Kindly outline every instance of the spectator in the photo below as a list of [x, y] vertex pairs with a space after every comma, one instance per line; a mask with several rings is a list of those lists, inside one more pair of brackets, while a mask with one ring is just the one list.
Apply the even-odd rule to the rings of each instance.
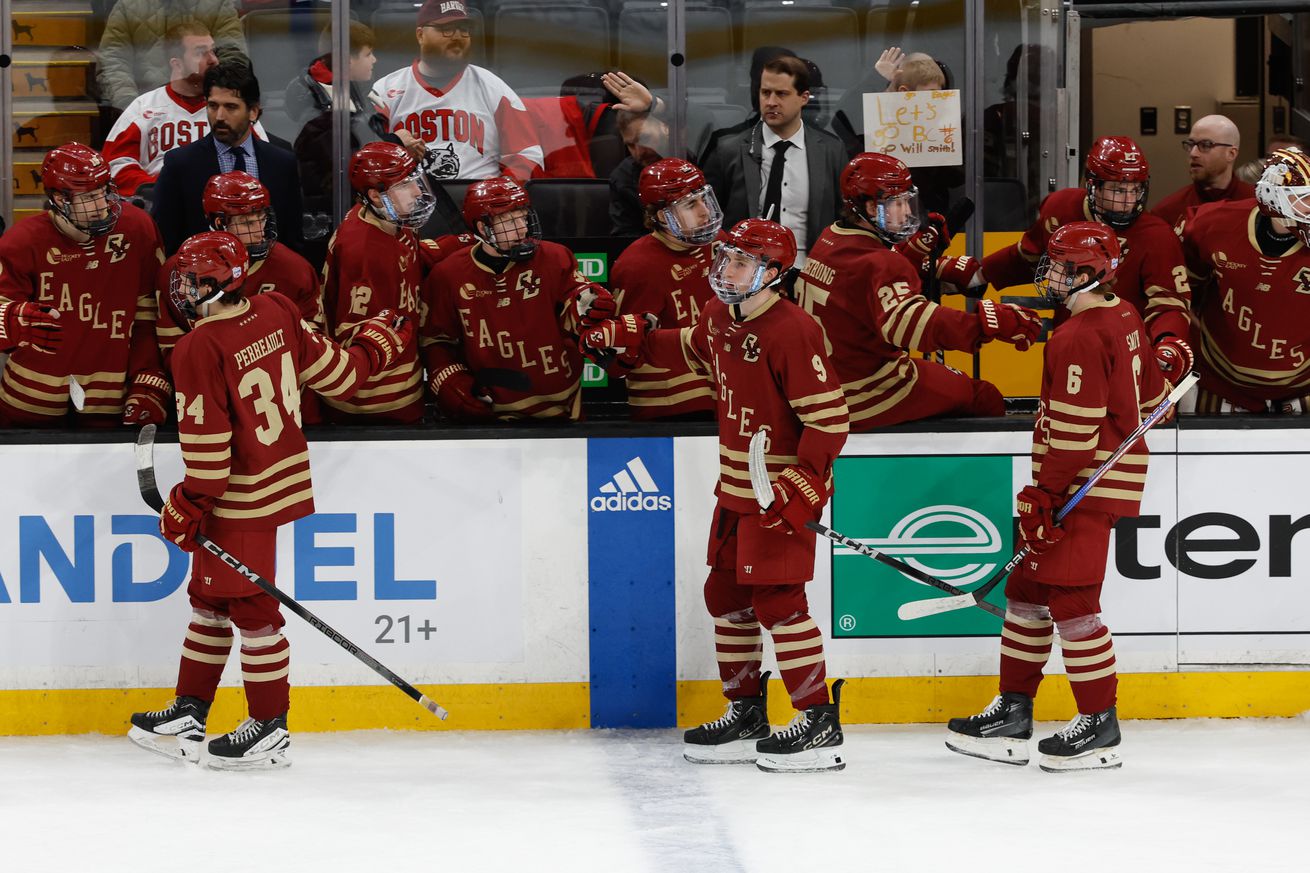
[[211, 176], [236, 170], [249, 173], [268, 188], [279, 231], [279, 239], [299, 253], [302, 239], [302, 207], [299, 180], [294, 156], [290, 152], [257, 139], [251, 134], [261, 112], [259, 83], [246, 64], [222, 62], [208, 70], [203, 78], [210, 132], [199, 141], [166, 153], [157, 184], [152, 212], [163, 234], [166, 253], [171, 255], [188, 237], [209, 230], [201, 199], [205, 186]]
[[1306, 140], [1290, 134], [1277, 134], [1268, 142], [1265, 155], [1260, 158], [1248, 162], [1235, 170], [1235, 174], [1243, 181], [1254, 185], [1258, 182], [1272, 155], [1275, 151], [1292, 148], [1305, 152], [1307, 148]]
[[[838, 178], [845, 161], [842, 145], [834, 135], [803, 123], [800, 113], [809, 99], [810, 70], [803, 60], [783, 55], [763, 65], [759, 95], [762, 120], [743, 133], [720, 140], [706, 159], [704, 170], [723, 207], [725, 225], [732, 225], [751, 216], [777, 221], [792, 231], [798, 244], [797, 267], [804, 264], [806, 247], [839, 215]], [[788, 158], [788, 149], [800, 153]]]
[[470, 24], [463, 0], [427, 0], [418, 12], [416, 34], [421, 56], [410, 66], [386, 75], [375, 84], [370, 96], [381, 117], [384, 129], [396, 132], [409, 148], [414, 142], [453, 147], [458, 162], [457, 179], [484, 179], [506, 174], [525, 181], [544, 163], [541, 145], [522, 100], [498, 77], [486, 69], [470, 63]]
[[1181, 238], [1185, 217], [1189, 209], [1201, 204], [1223, 200], [1243, 200], [1255, 197], [1254, 185], [1234, 177], [1234, 165], [1240, 149], [1240, 133], [1235, 123], [1223, 115], [1208, 115], [1199, 119], [1193, 124], [1188, 138], [1181, 143], [1189, 158], [1188, 171], [1192, 183], [1162, 199], [1151, 211], [1169, 224]]
[[[112, 128], [103, 150], [120, 195], [138, 195], [148, 201], [167, 151], [197, 141], [206, 135], [209, 125], [203, 88], [204, 73], [218, 63], [212, 35], [200, 21], [184, 21], [170, 28], [164, 40], [171, 72], [168, 83], [133, 100]], [[267, 140], [263, 127], [256, 122], [254, 129], [255, 135]]]
[[669, 129], [665, 120], [650, 114], [618, 111], [617, 118], [620, 135], [628, 153], [609, 177], [611, 233], [615, 236], [637, 237], [646, 233], [645, 212], [639, 197], [638, 183], [644, 169], [666, 156], [669, 145]]
[[233, 0], [118, 0], [108, 15], [98, 51], [98, 77], [103, 98], [118, 109], [125, 109], [142, 93], [154, 89], [170, 79], [170, 65], [165, 36], [175, 25], [198, 21], [213, 37], [218, 58], [222, 61], [248, 60], [245, 40]]
[[[331, 113], [334, 70], [333, 59], [329, 48], [331, 41], [331, 29], [327, 28], [321, 34], [319, 42], [320, 55], [313, 60], [306, 70], [286, 85], [284, 111], [298, 125], [303, 125], [324, 113]], [[366, 89], [372, 82], [376, 57], [373, 52], [376, 42], [372, 29], [359, 21], [350, 21], [349, 26], [349, 55], [347, 67], [352, 118], [370, 107]]]

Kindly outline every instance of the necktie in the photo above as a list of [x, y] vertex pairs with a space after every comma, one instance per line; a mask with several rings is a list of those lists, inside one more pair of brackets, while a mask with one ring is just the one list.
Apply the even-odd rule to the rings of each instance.
[[244, 150], [240, 148], [234, 148], [229, 151], [233, 158], [233, 171], [247, 172], [247, 169]]
[[780, 140], [771, 147], [775, 153], [769, 172], [761, 214], [762, 218], [773, 221], [780, 221], [781, 207], [780, 202], [787, 150], [792, 144], [785, 140]]

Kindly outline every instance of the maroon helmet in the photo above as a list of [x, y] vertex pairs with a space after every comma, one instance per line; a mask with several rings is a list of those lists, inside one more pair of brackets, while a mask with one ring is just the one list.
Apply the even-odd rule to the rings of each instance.
[[[370, 211], [380, 219], [397, 225], [414, 228], [422, 227], [435, 209], [436, 200], [427, 179], [421, 171], [418, 163], [406, 149], [395, 143], [374, 142], [363, 145], [351, 158], [349, 173], [352, 188]], [[374, 203], [369, 194], [372, 190], [379, 193], [379, 203]]]
[[182, 326], [189, 329], [200, 316], [200, 307], [225, 294], [239, 292], [243, 286], [249, 270], [249, 258], [244, 244], [233, 234], [221, 231], [211, 231], [192, 236], [179, 247], [170, 279], [170, 300], [175, 311], [183, 317]]
[[[710, 270], [709, 282], [719, 299], [730, 305], [741, 303], [769, 285], [776, 283], [793, 264], [797, 255], [797, 246], [792, 231], [780, 224], [763, 219], [748, 218], [734, 226], [719, 249]], [[754, 262], [754, 271], [748, 282], [731, 279], [728, 274], [742, 256]], [[764, 273], [771, 268], [778, 270], [776, 277], [765, 284]]]
[[[81, 143], [73, 142], [51, 149], [44, 158], [41, 173], [42, 185], [46, 193], [48, 206], [84, 234], [93, 237], [103, 236], [111, 231], [121, 213], [121, 202], [112, 184], [109, 165], [100, 153]], [[78, 195], [96, 192], [105, 190], [104, 203], [98, 203], [96, 198], [80, 198], [80, 202], [73, 202]], [[63, 203], [54, 201], [53, 193], [62, 195]]]
[[[526, 261], [534, 254], [537, 242], [541, 237], [540, 223], [526, 191], [515, 180], [505, 177], [498, 177], [474, 182], [466, 191], [463, 206], [463, 217], [468, 227], [480, 241], [502, 256], [517, 261]], [[525, 210], [524, 224], [520, 227], [517, 222], [496, 219], [500, 216]]]
[[[899, 159], [889, 154], [866, 152], [858, 155], [847, 164], [840, 176], [840, 187], [843, 201], [856, 218], [870, 224], [877, 235], [889, 245], [907, 238], [917, 231], [921, 221], [919, 212], [918, 193], [908, 167]], [[866, 205], [870, 200], [876, 204], [876, 211], [871, 216]]]
[[1113, 229], [1099, 222], [1073, 222], [1061, 226], [1054, 232], [1039, 263], [1034, 283], [1041, 296], [1053, 305], [1061, 305], [1075, 294], [1105, 285], [1112, 281], [1122, 260], [1119, 240]]
[[[1096, 219], [1119, 229], [1127, 228], [1144, 210], [1149, 191], [1150, 170], [1146, 156], [1132, 138], [1121, 136], [1100, 137], [1094, 142], [1086, 158], [1086, 182], [1089, 210]], [[1115, 197], [1101, 190], [1105, 184], [1110, 182], [1137, 183], [1141, 186], [1136, 196]], [[1101, 203], [1110, 203], [1109, 209]]]
[[243, 241], [251, 260], [259, 260], [265, 257], [277, 237], [276, 224], [268, 190], [259, 180], [241, 170], [212, 176], [205, 186], [202, 197], [204, 213], [212, 229], [231, 232], [240, 236], [231, 226], [231, 217], [260, 213], [264, 215], [262, 238], [258, 240]]
[[644, 207], [655, 212], [655, 218], [663, 228], [680, 241], [694, 245], [703, 245], [713, 241], [722, 227], [723, 215], [714, 192], [707, 182], [701, 170], [688, 161], [677, 158], [664, 158], [646, 167], [640, 175], [638, 190], [640, 201]]

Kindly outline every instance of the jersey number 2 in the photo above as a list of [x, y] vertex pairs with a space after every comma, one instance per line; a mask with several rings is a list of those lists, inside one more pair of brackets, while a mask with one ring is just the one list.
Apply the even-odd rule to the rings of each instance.
[[298, 378], [291, 354], [284, 351], [280, 361], [281, 379], [280, 392], [281, 410], [275, 400], [275, 391], [269, 373], [260, 367], [247, 372], [238, 385], [238, 394], [244, 399], [251, 397], [254, 411], [264, 418], [265, 423], [255, 427], [255, 435], [263, 445], [271, 445], [277, 441], [284, 428], [283, 412], [293, 420], [298, 428], [301, 424], [300, 401]]

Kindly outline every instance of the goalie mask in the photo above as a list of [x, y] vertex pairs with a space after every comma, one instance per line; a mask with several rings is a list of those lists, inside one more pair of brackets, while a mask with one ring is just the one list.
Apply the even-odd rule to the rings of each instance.
[[1130, 137], [1108, 136], [1096, 140], [1087, 156], [1085, 165], [1088, 208], [1093, 218], [1120, 230], [1129, 227], [1144, 210], [1148, 198], [1150, 173], [1148, 161], [1138, 145]]
[[676, 158], [664, 158], [648, 166], [642, 171], [639, 182], [639, 197], [642, 205], [668, 233], [681, 242], [698, 246], [712, 242], [718, 235], [723, 223], [723, 214], [714, 192], [699, 169], [688, 161]]
[[1310, 247], [1310, 156], [1295, 147], [1274, 150], [1256, 186], [1256, 197], [1261, 212], [1267, 216], [1277, 219], [1293, 228], [1302, 245]]
[[242, 241], [251, 260], [258, 261], [266, 257], [277, 237], [276, 220], [270, 206], [270, 195], [263, 184], [245, 172], [235, 171], [210, 177], [203, 193], [203, 206], [206, 218], [212, 230], [229, 232]]
[[463, 207], [463, 216], [467, 225], [482, 243], [500, 256], [518, 262], [528, 261], [533, 255], [542, 234], [538, 217], [525, 190], [510, 178], [499, 177], [475, 182], [466, 191]]
[[196, 235], [184, 242], [177, 252], [174, 267], [170, 277], [169, 299], [176, 317], [180, 315], [179, 324], [189, 331], [200, 318], [207, 316], [209, 305], [223, 295], [240, 291], [249, 269], [247, 252], [243, 243], [232, 233], [212, 231]]
[[103, 237], [112, 230], [121, 214], [122, 204], [111, 178], [109, 166], [101, 154], [85, 145], [74, 142], [50, 150], [43, 159], [41, 181], [46, 194], [47, 207], [88, 237]]
[[909, 169], [902, 161], [888, 154], [866, 152], [858, 155], [847, 164], [840, 176], [840, 185], [843, 202], [857, 220], [871, 227], [876, 235], [889, 246], [908, 238], [920, 228], [921, 214], [917, 188], [913, 183]]
[[[792, 266], [797, 255], [797, 247], [792, 232], [780, 224], [762, 219], [750, 218], [737, 224], [717, 251], [709, 273], [709, 283], [718, 298], [725, 304], [732, 305], [740, 304], [766, 288], [777, 284]], [[770, 270], [774, 271], [773, 277], [766, 277]]]
[[1122, 259], [1118, 237], [1112, 229], [1098, 222], [1075, 222], [1059, 227], [1051, 237], [1046, 250], [1039, 262], [1034, 281], [1040, 297], [1053, 306], [1070, 305], [1074, 295], [1108, 285], [1113, 279]]
[[365, 207], [381, 220], [404, 227], [419, 228], [426, 224], [436, 207], [436, 199], [426, 175], [421, 171], [417, 162], [405, 149], [395, 143], [373, 142], [363, 146], [352, 156], [349, 171], [351, 186], [360, 197]]

